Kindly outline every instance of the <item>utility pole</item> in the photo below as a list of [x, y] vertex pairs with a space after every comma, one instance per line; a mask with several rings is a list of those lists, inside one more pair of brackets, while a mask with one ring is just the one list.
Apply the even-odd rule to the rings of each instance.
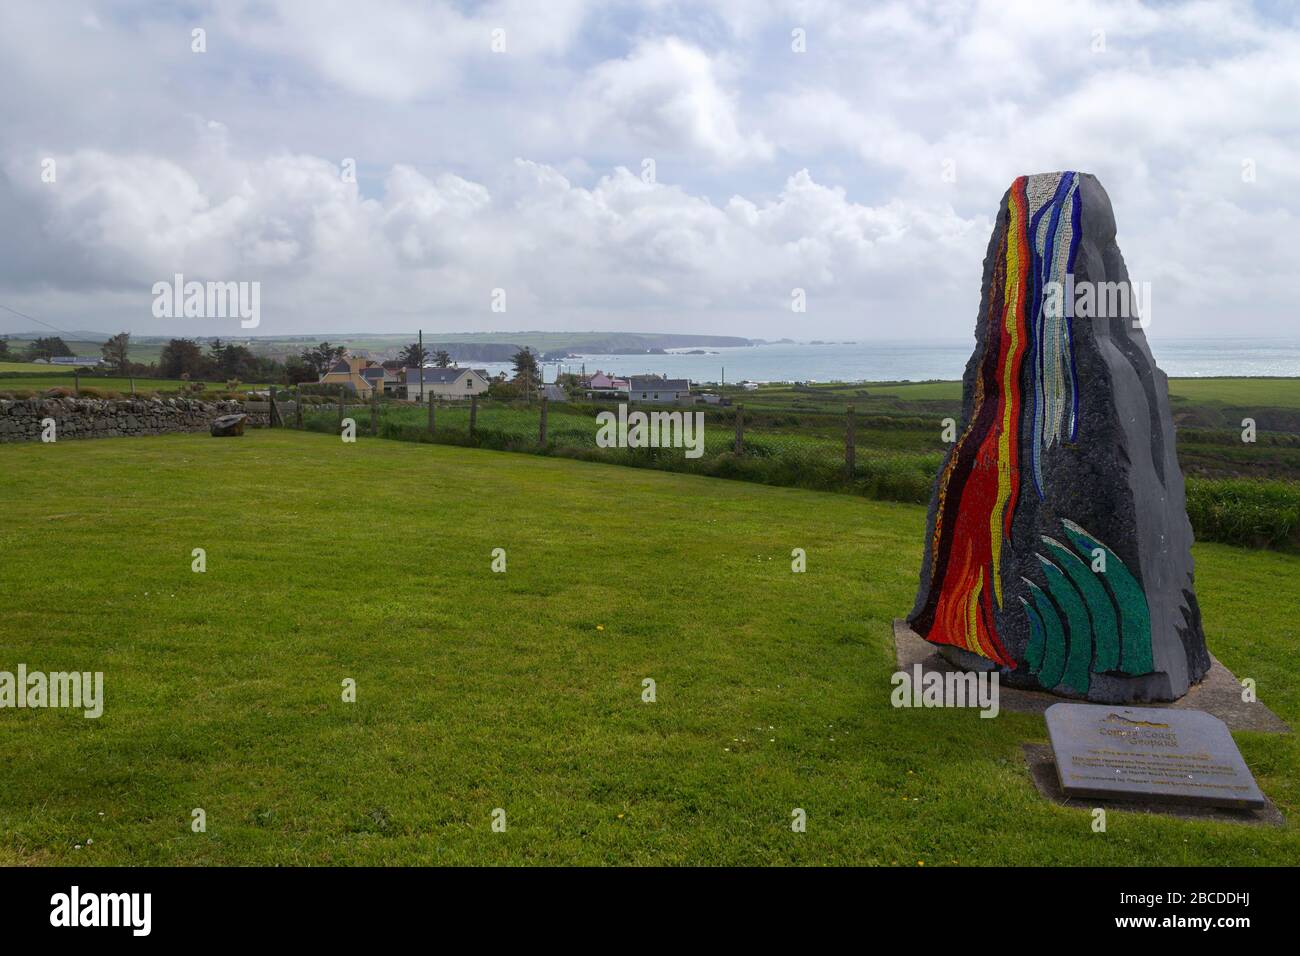
[[[419, 382], [419, 399], [423, 404], [424, 398], [423, 380], [424, 352], [422, 342], [422, 328], [418, 332], [419, 338], [418, 344], [419, 356], [419, 366], [418, 370]], [[409, 390], [407, 394], [409, 397]]]

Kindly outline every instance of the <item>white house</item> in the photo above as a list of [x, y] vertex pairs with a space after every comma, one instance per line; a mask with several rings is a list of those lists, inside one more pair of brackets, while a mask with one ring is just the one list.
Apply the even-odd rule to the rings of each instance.
[[407, 368], [405, 380], [406, 399], [421, 401], [421, 375], [423, 375], [423, 396], [426, 401], [430, 395], [450, 399], [462, 399], [487, 392], [490, 383], [485, 370], [463, 368]]
[[628, 395], [629, 400], [635, 402], [668, 403], [687, 402], [691, 401], [689, 380], [674, 380], [652, 376], [633, 376], [630, 380]]

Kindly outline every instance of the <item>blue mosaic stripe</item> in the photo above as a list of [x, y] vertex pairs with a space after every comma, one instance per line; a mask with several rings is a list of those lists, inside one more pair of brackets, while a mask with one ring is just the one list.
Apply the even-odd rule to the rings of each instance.
[[[1077, 371], [1072, 340], [1072, 325], [1064, 307], [1060, 316], [1046, 317], [1043, 308], [1044, 290], [1049, 282], [1064, 284], [1066, 276], [1072, 272], [1078, 249], [1081, 206], [1078, 196], [1078, 174], [1067, 170], [1061, 177], [1052, 199], [1034, 214], [1030, 223], [1032, 296], [1034, 323], [1034, 402], [1031, 464], [1036, 489], [1043, 498], [1042, 453], [1067, 433], [1072, 441], [1077, 433], [1078, 405]], [[1069, 410], [1068, 430], [1062, 428], [1067, 406]], [[1061, 216], [1068, 202], [1069, 216]]]

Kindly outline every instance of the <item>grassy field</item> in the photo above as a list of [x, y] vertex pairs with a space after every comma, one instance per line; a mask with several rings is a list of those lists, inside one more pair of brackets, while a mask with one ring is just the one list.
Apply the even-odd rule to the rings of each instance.
[[[73, 389], [75, 382], [74, 376], [69, 372], [7, 378], [0, 377], [0, 392], [23, 391], [34, 391], [38, 393], [54, 388]], [[128, 377], [105, 376], [81, 376], [81, 387], [113, 391], [129, 396], [131, 391], [131, 381]], [[135, 383], [136, 392], [180, 389], [184, 383], [177, 380], [136, 378]]]
[[[136, 396], [155, 394], [179, 394], [187, 383], [176, 379], [134, 378], [108, 375], [104, 376], [82, 375], [79, 382], [84, 395], [92, 395], [96, 392], [111, 393], [127, 398], [131, 397], [133, 384]], [[35, 375], [26, 374], [7, 377], [0, 375], [0, 395], [23, 393], [34, 393], [31, 397], [38, 397], [51, 389], [74, 389], [76, 382], [72, 372]], [[205, 392], [225, 392], [225, 383], [210, 382], [206, 384]], [[241, 383], [240, 390], [264, 388], [269, 386], [250, 383]]]
[[[545, 446], [539, 440], [540, 405], [489, 400], [478, 404], [476, 434], [469, 433], [470, 410], [466, 402], [437, 406], [435, 436], [428, 434], [428, 409], [411, 403], [382, 403], [377, 409], [377, 435], [387, 438], [546, 454], [825, 491], [843, 491], [875, 499], [927, 504], [946, 450], [939, 412], [927, 411], [924, 401], [889, 400], [897, 406], [868, 408], [855, 415], [855, 463], [851, 478], [845, 462], [846, 416], [841, 412], [776, 405], [703, 409], [704, 439], [700, 457], [689, 458], [683, 449], [610, 449], [597, 446], [597, 414], [614, 406], [551, 404]], [[1187, 482], [1188, 507], [1197, 539], [1230, 544], [1300, 550], [1300, 434], [1286, 431], [1260, 431], [1257, 442], [1243, 443], [1240, 428], [1182, 426], [1179, 430], [1178, 457]], [[306, 429], [337, 434], [339, 412], [331, 405], [311, 406], [303, 418]], [[371, 408], [354, 405], [349, 413], [365, 433], [371, 429]], [[1203, 420], [1224, 421], [1203, 404], [1194, 411]], [[738, 420], [743, 420], [743, 453], [734, 455]], [[1263, 424], [1287, 426], [1288, 420], [1260, 417]]]
[[[911, 607], [923, 526], [921, 507], [527, 455], [264, 430], [228, 442], [190, 436], [0, 446], [0, 493], [8, 506], [0, 540], [0, 669], [103, 670], [107, 703], [98, 721], [62, 710], [0, 710], [0, 864], [203, 864], [444, 863], [1285, 864], [1300, 855], [1297, 737], [1239, 733], [1236, 737], [1260, 784], [1291, 820], [1284, 829], [1198, 823], [1112, 812], [1107, 834], [1092, 833], [1089, 814], [1043, 802], [1025, 771], [1020, 742], [1046, 740], [1040, 716], [889, 708], [890, 620]], [[1294, 726], [1300, 721], [1294, 654], [1298, 630], [1294, 591], [1300, 557], [1198, 545], [1198, 588], [1213, 651]], [[790, 573], [791, 548], [807, 549], [808, 573]], [[790, 832], [792, 808], [808, 811], [807, 833]], [[491, 550], [507, 549], [507, 573], [490, 572]], [[206, 548], [207, 573], [191, 572], [191, 550]], [[206, 810], [207, 832], [191, 832], [191, 809]], [[642, 679], [657, 681], [657, 703], [642, 703]], [[357, 703], [339, 699], [343, 679], [356, 679]], [[506, 810], [507, 832], [491, 832], [491, 812]]]
[[51, 371], [51, 365], [40, 363], [16, 362], [0, 362], [0, 374], [9, 373], [47, 373]]
[[[925, 401], [961, 403], [961, 383], [957, 381], [935, 381], [931, 382], [868, 383], [821, 385], [813, 386], [811, 391], [799, 391], [787, 385], [773, 384], [748, 393], [732, 392], [735, 400], [754, 405], [784, 405], [793, 400], [833, 402], [837, 405], [855, 403], [861, 406], [864, 399], [893, 398], [912, 402]], [[1265, 407], [1300, 409], [1300, 378], [1266, 377], [1239, 377], [1235, 378], [1170, 378], [1169, 393], [1174, 402], [1212, 403], [1237, 407]]]

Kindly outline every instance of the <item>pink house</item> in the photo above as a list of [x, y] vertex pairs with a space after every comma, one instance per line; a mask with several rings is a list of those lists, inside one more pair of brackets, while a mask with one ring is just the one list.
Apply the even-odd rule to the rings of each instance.
[[588, 385], [592, 390], [603, 391], [625, 391], [630, 387], [627, 379], [618, 379], [611, 375], [599, 370], [590, 377]]

